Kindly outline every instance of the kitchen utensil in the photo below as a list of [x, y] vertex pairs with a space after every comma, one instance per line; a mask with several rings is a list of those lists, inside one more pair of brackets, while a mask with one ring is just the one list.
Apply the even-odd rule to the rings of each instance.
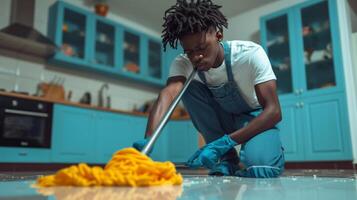
[[65, 79], [60, 77], [54, 76], [54, 78], [48, 83], [43, 82], [38, 85], [38, 91], [35, 93], [45, 98], [53, 100], [61, 100], [61, 101], [65, 100], [65, 91], [63, 85]]

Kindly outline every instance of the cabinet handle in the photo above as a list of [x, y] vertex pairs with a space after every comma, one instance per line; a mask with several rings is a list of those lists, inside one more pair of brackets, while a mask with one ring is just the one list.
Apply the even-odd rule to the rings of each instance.
[[296, 89], [294, 93], [296, 94], [294, 95], [301, 95], [302, 94], [304, 90], [302, 89]]
[[29, 155], [25, 152], [21, 152], [17, 155], [22, 156], [26, 156]]
[[301, 102], [300, 104], [300, 108], [304, 107], [304, 102]]

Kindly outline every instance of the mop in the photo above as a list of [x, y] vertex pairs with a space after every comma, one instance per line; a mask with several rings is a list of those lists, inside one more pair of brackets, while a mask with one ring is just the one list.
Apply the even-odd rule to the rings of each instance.
[[91, 167], [84, 163], [82, 163], [62, 169], [52, 175], [45, 176], [37, 178], [36, 186], [40, 187], [63, 186], [82, 186], [86, 187], [95, 186], [132, 186], [130, 187], [145, 186], [172, 185], [181, 185], [183, 181], [181, 174], [177, 173], [175, 166], [172, 162], [156, 162], [147, 156], [156, 141], [182, 96], [197, 73], [197, 69], [194, 69], [186, 81], [183, 87], [171, 104], [159, 123], [148, 142], [141, 152], [140, 152], [133, 148], [126, 148], [118, 151], [113, 155], [112, 159], [108, 162], [104, 168], [97, 166]]

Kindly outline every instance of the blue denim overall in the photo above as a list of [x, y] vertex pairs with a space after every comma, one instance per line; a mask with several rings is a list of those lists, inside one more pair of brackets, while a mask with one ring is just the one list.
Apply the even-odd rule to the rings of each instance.
[[[183, 102], [189, 113], [195, 127], [203, 136], [207, 144], [221, 137], [225, 134], [230, 134], [248, 124], [253, 119], [260, 114], [262, 109], [252, 109], [241, 95], [240, 89], [234, 80], [231, 65], [231, 49], [228, 43], [223, 43], [226, 68], [228, 79], [227, 83], [215, 87], [207, 86], [205, 77], [202, 71], [197, 73], [204, 84], [198, 81], [192, 81], [182, 98]], [[227, 173], [222, 173], [225, 175], [233, 175], [245, 177], [267, 178], [280, 176], [284, 168], [284, 157], [278, 129], [274, 127], [259, 134], [242, 144], [238, 158], [235, 149], [233, 149], [224, 155], [221, 159], [221, 164], [229, 168]], [[239, 161], [245, 166], [245, 169], [237, 170], [236, 166]]]

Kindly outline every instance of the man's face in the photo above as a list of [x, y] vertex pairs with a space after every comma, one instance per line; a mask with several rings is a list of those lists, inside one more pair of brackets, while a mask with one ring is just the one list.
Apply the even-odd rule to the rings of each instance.
[[217, 57], [220, 49], [220, 45], [218, 41], [216, 36], [216, 32], [213, 27], [206, 31], [192, 34], [187, 34], [180, 38], [180, 42], [183, 48], [185, 53], [193, 65], [198, 68], [198, 70], [206, 71], [213, 67], [217, 64]]

